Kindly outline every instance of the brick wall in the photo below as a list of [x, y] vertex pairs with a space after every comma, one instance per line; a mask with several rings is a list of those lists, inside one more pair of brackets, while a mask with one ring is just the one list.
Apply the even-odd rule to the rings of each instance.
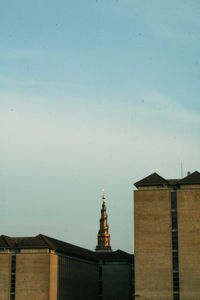
[[170, 190], [164, 189], [149, 189], [147, 190], [139, 190], [134, 192], [135, 240], [135, 294], [138, 295], [135, 299], [143, 299], [162, 300], [173, 299], [173, 289], [172, 266], [172, 253], [171, 230], [171, 197]]
[[177, 191], [178, 207], [178, 221], [179, 243], [179, 266], [180, 288], [180, 296], [181, 300], [196, 300], [200, 299], [200, 189], [182, 189]]
[[22, 254], [16, 254], [16, 291], [15, 300], [49, 300], [49, 275], [50, 255], [46, 253], [43, 254], [39, 253], [26, 253]]
[[7, 253], [0, 253], [0, 299], [3, 300], [9, 300], [10, 294], [10, 287], [11, 269], [11, 255]]

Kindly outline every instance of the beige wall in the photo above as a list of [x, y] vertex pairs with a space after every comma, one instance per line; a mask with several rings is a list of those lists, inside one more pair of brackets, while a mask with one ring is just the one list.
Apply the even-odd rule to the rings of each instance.
[[181, 300], [200, 300], [200, 189], [194, 189], [186, 190], [186, 185], [184, 190], [177, 190], [178, 208], [178, 230], [179, 252], [179, 267], [180, 289], [180, 296]]
[[[15, 280], [16, 284], [15, 293], [15, 300], [57, 300], [57, 287], [58, 265], [58, 256], [52, 252], [49, 255], [49, 250], [26, 249], [20, 251], [23, 252], [16, 255], [16, 275]], [[11, 259], [11, 255], [15, 253], [9, 253], [9, 251], [0, 251], [0, 300], [10, 300]]]
[[15, 300], [49, 300], [49, 276], [50, 254], [31, 253], [30, 254], [16, 254], [16, 293]]
[[49, 279], [49, 283], [50, 287], [49, 288], [49, 300], [57, 300], [58, 288], [58, 255], [57, 255], [53, 253], [51, 254], [50, 255], [50, 266]]
[[171, 205], [170, 190], [158, 189], [152, 190], [140, 190], [134, 192], [135, 238], [135, 294], [140, 295], [135, 299], [143, 299], [162, 300], [173, 299], [172, 262], [171, 228]]
[[10, 279], [11, 275], [10, 271], [11, 267], [11, 255], [7, 253], [0, 253], [0, 299], [3, 300], [9, 300], [10, 294]]

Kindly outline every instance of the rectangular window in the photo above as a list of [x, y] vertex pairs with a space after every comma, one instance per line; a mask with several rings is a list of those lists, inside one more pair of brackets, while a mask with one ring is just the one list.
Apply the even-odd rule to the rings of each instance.
[[102, 266], [99, 266], [99, 280], [102, 280]]
[[171, 210], [174, 211], [172, 210], [177, 210], [177, 201], [176, 192], [175, 191], [171, 193]]
[[99, 295], [102, 295], [102, 281], [99, 281], [98, 285], [99, 283]]
[[98, 299], [101, 300], [103, 299], [102, 294], [102, 265], [99, 265], [98, 270]]

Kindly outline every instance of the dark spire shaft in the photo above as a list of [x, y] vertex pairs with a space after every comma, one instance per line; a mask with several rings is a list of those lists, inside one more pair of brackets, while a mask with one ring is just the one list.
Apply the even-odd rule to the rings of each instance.
[[102, 205], [100, 223], [100, 228], [98, 233], [97, 238], [98, 243], [95, 250], [98, 251], [112, 251], [110, 244], [110, 234], [108, 233], [108, 229], [109, 227], [107, 223], [107, 215], [105, 202], [106, 196], [105, 198], [105, 194], [103, 191], [102, 201], [103, 199]]

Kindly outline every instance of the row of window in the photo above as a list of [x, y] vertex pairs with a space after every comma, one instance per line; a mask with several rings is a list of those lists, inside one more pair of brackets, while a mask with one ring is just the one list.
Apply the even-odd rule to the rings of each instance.
[[10, 294], [10, 300], [15, 300], [15, 290], [16, 274], [16, 255], [12, 255], [11, 264], [11, 279]]
[[171, 213], [172, 233], [172, 253], [173, 273], [173, 295], [174, 300], [178, 300], [180, 299], [179, 294], [179, 272], [178, 253], [178, 234], [177, 215], [177, 196], [175, 191], [171, 193]]

